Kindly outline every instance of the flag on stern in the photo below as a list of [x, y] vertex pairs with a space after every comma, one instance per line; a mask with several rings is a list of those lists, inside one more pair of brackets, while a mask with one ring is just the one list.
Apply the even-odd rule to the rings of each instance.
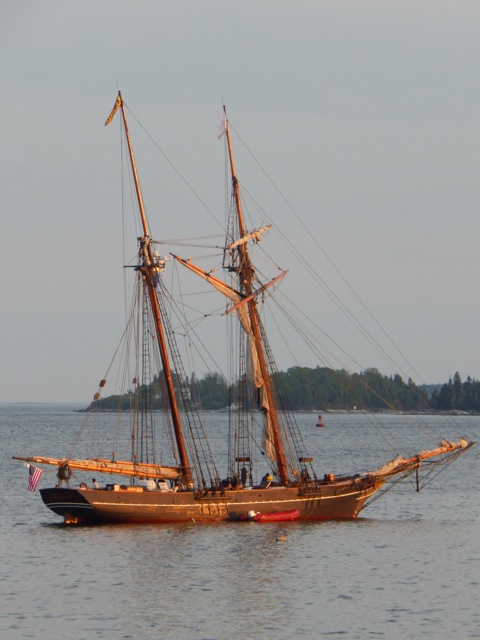
[[40, 468], [30, 464], [28, 464], [29, 471], [28, 488], [29, 491], [34, 492], [36, 489], [41, 476], [43, 472]]

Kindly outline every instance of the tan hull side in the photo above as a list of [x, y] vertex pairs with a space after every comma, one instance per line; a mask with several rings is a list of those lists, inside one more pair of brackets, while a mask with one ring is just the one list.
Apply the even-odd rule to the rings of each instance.
[[224, 495], [208, 493], [200, 496], [191, 492], [174, 492], [110, 490], [68, 489], [41, 489], [42, 499], [49, 508], [69, 522], [103, 523], [159, 523], [237, 521], [248, 512], [269, 513], [299, 509], [301, 520], [356, 519], [366, 500], [381, 487], [379, 483], [360, 490], [351, 483], [323, 486], [319, 495], [300, 495], [297, 488], [278, 488], [231, 491], [226, 491]]

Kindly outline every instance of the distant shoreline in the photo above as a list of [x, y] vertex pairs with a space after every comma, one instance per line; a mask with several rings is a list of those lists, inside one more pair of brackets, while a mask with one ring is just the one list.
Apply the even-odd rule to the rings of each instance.
[[[355, 409], [356, 410], [328, 409], [313, 410], [309, 409], [297, 409], [290, 412], [296, 414], [321, 415], [344, 415], [372, 415], [396, 415], [451, 416], [461, 416], [465, 417], [472, 416], [472, 417], [480, 415], [480, 412], [455, 410], [441, 411], [397, 410]], [[200, 413], [207, 414], [217, 414], [228, 413], [228, 409], [205, 409]], [[128, 413], [128, 410], [98, 409], [96, 413]], [[89, 407], [82, 409], [76, 410], [81, 413], [89, 413]], [[158, 412], [163, 411], [162, 409], [154, 409], [153, 411]]]
[[[398, 410], [356, 409], [347, 410], [339, 409], [298, 409], [291, 412], [298, 414], [321, 415], [356, 415], [366, 415], [370, 414], [379, 415], [400, 415], [447, 416], [474, 417], [480, 415], [480, 412], [459, 410], [440, 411]], [[45, 407], [52, 406], [61, 407], [61, 406], [70, 408], [73, 412], [84, 413], [89, 413], [89, 407], [84, 407], [82, 402], [59, 402], [37, 401], [5, 401], [0, 403], [0, 407], [33, 407], [38, 406]], [[229, 412], [227, 408], [221, 409], [205, 409], [201, 413], [210, 414], [220, 414]], [[119, 411], [108, 409], [98, 409], [97, 413], [116, 413]], [[160, 408], [154, 411], [162, 411]], [[124, 413], [129, 412], [126, 409]]]

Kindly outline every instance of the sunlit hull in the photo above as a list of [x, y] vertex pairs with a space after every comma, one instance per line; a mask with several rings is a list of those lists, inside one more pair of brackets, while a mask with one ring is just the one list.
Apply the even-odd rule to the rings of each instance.
[[250, 512], [268, 514], [296, 509], [300, 511], [299, 520], [327, 520], [356, 518], [366, 502], [382, 485], [381, 481], [366, 483], [360, 488], [351, 480], [332, 484], [326, 484], [316, 488], [314, 493], [302, 494], [298, 488], [277, 488], [230, 491], [200, 494], [192, 492], [166, 492], [124, 489], [80, 489], [58, 488], [42, 489], [40, 493], [46, 506], [62, 517], [66, 523], [166, 523], [240, 521]]

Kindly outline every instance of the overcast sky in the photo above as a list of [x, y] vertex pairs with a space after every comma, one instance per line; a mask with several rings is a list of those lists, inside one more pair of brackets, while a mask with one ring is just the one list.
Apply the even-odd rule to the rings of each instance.
[[[378, 1], [346, 0], [142, 1], [69, 2], [2, 0], [0, 11], [1, 98], [1, 267], [0, 402], [43, 401], [89, 402], [122, 331], [122, 273], [118, 130], [103, 127], [119, 87], [132, 111], [154, 136], [211, 211], [224, 204], [216, 170], [223, 171], [223, 154], [216, 137], [223, 96], [232, 122], [328, 255], [426, 382], [444, 382], [458, 370], [462, 376], [480, 377], [479, 300], [479, 116], [480, 4], [474, 0]], [[144, 195], [152, 220], [156, 206], [169, 213], [157, 225], [164, 237], [177, 237], [187, 228], [199, 234], [203, 224], [213, 230], [213, 220], [204, 209], [175, 195], [182, 185], [171, 178], [160, 184], [160, 167], [139, 159]], [[365, 352], [362, 365], [384, 368]], [[308, 289], [296, 286], [310, 306]], [[295, 364], [284, 357], [280, 369]]]

